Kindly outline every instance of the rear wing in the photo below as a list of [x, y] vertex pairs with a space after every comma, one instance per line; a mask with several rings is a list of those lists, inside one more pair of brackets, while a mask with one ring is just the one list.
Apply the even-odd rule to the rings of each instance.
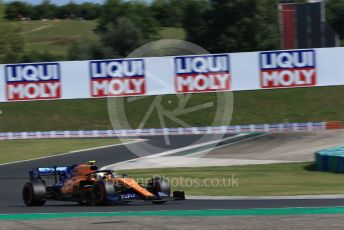
[[66, 178], [70, 170], [70, 167], [50, 167], [48, 168], [36, 168], [30, 171], [29, 172], [29, 176], [31, 181], [34, 181], [41, 180], [41, 177], [55, 176], [56, 181], [57, 180], [57, 176], [59, 176], [59, 179], [62, 180]]

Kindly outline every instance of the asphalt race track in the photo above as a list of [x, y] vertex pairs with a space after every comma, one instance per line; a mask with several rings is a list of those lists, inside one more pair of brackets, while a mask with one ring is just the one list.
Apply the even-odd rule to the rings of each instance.
[[[24, 206], [21, 196], [22, 185], [28, 181], [27, 172], [34, 167], [46, 167], [58, 165], [65, 166], [71, 165], [77, 163], [87, 162], [89, 160], [97, 160], [97, 165], [102, 166], [137, 158], [137, 156], [129, 151], [125, 146], [115, 146], [103, 149], [86, 151], [82, 152], [30, 161], [0, 166], [0, 213], [47, 213], [70, 212], [105, 212], [128, 211], [175, 210], [223, 209], [267, 208], [290, 207], [313, 207], [336, 206], [344, 206], [344, 199], [316, 199], [274, 200], [196, 200], [172, 201], [162, 205], [152, 205], [151, 203], [141, 202], [118, 206], [80, 206], [73, 203], [48, 201], [44, 207], [28, 207]], [[187, 136], [170, 136], [171, 141], [171, 145], [166, 145], [163, 137], [150, 137], [145, 141], [155, 146], [159, 146], [167, 149], [174, 149], [186, 146], [198, 139], [200, 136], [192, 135]], [[158, 153], [156, 149], [152, 149], [150, 153], [154, 154]], [[140, 146], [143, 142], [132, 144]]]

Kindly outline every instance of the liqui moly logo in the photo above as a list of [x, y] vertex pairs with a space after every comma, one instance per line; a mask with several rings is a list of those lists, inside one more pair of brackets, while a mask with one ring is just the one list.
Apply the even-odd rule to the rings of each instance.
[[176, 91], [181, 93], [192, 92], [200, 92], [223, 91], [230, 90], [230, 85], [231, 79], [230, 68], [229, 55], [206, 55], [204, 56], [192, 56], [176, 57], [174, 58], [175, 66], [175, 83]]
[[121, 96], [137, 95], [141, 95], [145, 94], [145, 74], [144, 59], [129, 59], [127, 60], [116, 60], [98, 61], [94, 61], [90, 62], [91, 86], [91, 95], [94, 97]]
[[262, 88], [271, 88], [292, 87], [309, 86], [313, 86], [317, 84], [317, 74], [315, 52], [314, 50], [299, 50], [295, 51], [289, 51], [267, 52], [262, 52], [259, 54], [260, 64], [260, 80]]
[[36, 100], [53, 99], [57, 99], [61, 98], [61, 86], [60, 65], [57, 63], [38, 63], [36, 64], [25, 64], [9, 65], [5, 65], [6, 89], [7, 100], [11, 101], [24, 100]]

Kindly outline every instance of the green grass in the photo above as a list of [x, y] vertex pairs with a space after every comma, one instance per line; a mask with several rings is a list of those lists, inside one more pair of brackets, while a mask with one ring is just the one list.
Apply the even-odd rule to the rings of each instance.
[[[78, 44], [82, 47], [94, 43], [98, 43], [100, 39], [99, 35], [93, 32], [97, 25], [97, 20], [91, 20], [80, 21], [76, 20], [52, 20], [46, 21], [36, 20], [38, 21], [16, 22], [10, 22], [21, 25], [23, 35], [26, 42], [26, 51], [28, 52], [32, 51], [41, 52], [48, 52], [54, 55], [64, 57], [68, 54], [69, 47], [74, 44]], [[185, 39], [185, 31], [180, 28], [175, 28], [163, 27], [161, 30], [160, 35], [162, 39]]]
[[160, 32], [161, 39], [177, 39], [184, 40], [186, 38], [186, 34], [185, 30], [181, 28], [163, 27], [162, 28]]
[[6, 6], [4, 4], [0, 3], [0, 21], [5, 21], [4, 17], [5, 15]]
[[22, 28], [22, 33], [26, 41], [26, 50], [29, 51], [48, 52], [55, 55], [67, 55], [68, 49], [72, 44], [76, 44], [85, 45], [97, 42], [99, 41], [99, 37], [93, 30], [95, 29], [97, 22], [95, 21], [88, 21], [66, 20], [53, 20], [49, 21], [40, 21], [18, 22], [13, 22], [20, 24]]
[[[122, 171], [132, 177], [142, 181], [153, 176], [163, 176], [169, 179], [170, 183], [174, 185], [173, 190], [184, 190], [187, 195], [197, 195], [250, 196], [258, 196], [297, 195], [335, 194], [344, 194], [344, 176], [340, 174], [313, 171], [311, 163], [287, 163], [285, 164], [255, 165], [245, 166], [210, 167], [192, 168], [176, 168], [129, 170]], [[236, 183], [229, 183], [227, 179], [238, 178]], [[215, 185], [219, 181], [220, 186], [209, 186], [212, 179]]]
[[[344, 122], [344, 101], [340, 99], [344, 93], [344, 86], [337, 87], [320, 87], [291, 89], [269, 90], [234, 92], [234, 105], [232, 125], [241, 124], [249, 124], [295, 122], [322, 121], [339, 120]], [[108, 113], [107, 99], [84, 99], [79, 100], [42, 101], [30, 102], [0, 103], [1, 114], [0, 119], [0, 131], [33, 131], [56, 130], [73, 130], [112, 129]], [[209, 93], [205, 94], [192, 94], [185, 108], [191, 107], [205, 103], [214, 102], [214, 106], [177, 116], [177, 117], [192, 126], [221, 125], [220, 121], [213, 123], [214, 114], [217, 107], [217, 93]], [[129, 103], [126, 99], [117, 98], [110, 102], [120, 106], [124, 102], [124, 112], [119, 112], [114, 116], [119, 120], [115, 123], [115, 128], [127, 127], [124, 120], [129, 120], [131, 127], [137, 128], [155, 97], [151, 95]], [[160, 104], [165, 112], [172, 112], [176, 109], [183, 110], [179, 102], [183, 101], [183, 97], [172, 95], [162, 96]], [[158, 114], [155, 110], [146, 123], [145, 127], [161, 127]], [[171, 127], [182, 126], [174, 121], [165, 117], [166, 126]], [[223, 108], [225, 104], [221, 104], [218, 108]], [[224, 95], [229, 93], [219, 93], [218, 95]]]
[[110, 127], [107, 114], [106, 100], [93, 99], [95, 100], [69, 100], [37, 102], [31, 102], [27, 103], [23, 102], [15, 103], [4, 103], [0, 105], [0, 109], [4, 112], [0, 118], [0, 130], [5, 131], [24, 130], [22, 131], [35, 130], [44, 130], [51, 129], [64, 130], [68, 129], [72, 130], [79, 129], [84, 129], [90, 127], [86, 129], [101, 129]]
[[97, 147], [116, 144], [121, 142], [117, 139], [58, 139], [53, 139], [49, 140], [18, 140], [0, 141], [0, 163], [5, 163], [36, 158], [41, 157], [54, 155], [82, 149]]

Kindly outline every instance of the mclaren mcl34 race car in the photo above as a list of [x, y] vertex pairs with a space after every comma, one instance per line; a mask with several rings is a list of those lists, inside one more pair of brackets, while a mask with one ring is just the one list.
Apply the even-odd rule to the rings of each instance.
[[[22, 195], [24, 203], [28, 206], [43, 206], [47, 200], [69, 201], [76, 202], [81, 205], [98, 205], [123, 204], [135, 201], [148, 201], [154, 204], [162, 204], [169, 200], [185, 200], [185, 192], [175, 191], [171, 197], [169, 182], [165, 179], [160, 177], [151, 178], [145, 185], [139, 183], [125, 175], [118, 175], [111, 170], [100, 170], [94, 165], [95, 161], [91, 161], [86, 164], [80, 164], [67, 167], [59, 167], [35, 168], [29, 172], [30, 182], [26, 183], [23, 188]], [[51, 182], [49, 186], [49, 179]]]

